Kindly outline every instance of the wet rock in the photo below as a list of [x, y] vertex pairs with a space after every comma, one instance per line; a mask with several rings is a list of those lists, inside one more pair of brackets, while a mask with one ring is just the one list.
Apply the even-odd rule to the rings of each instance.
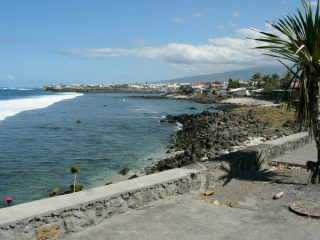
[[128, 179], [129, 180], [140, 177], [136, 174], [131, 175]]
[[179, 151], [171, 154], [159, 160], [158, 160], [149, 166], [145, 167], [144, 170], [145, 174], [147, 175], [158, 172], [175, 168], [179, 168], [188, 164], [192, 163], [190, 156], [183, 151]]
[[130, 169], [126, 167], [122, 169], [118, 172], [120, 175], [126, 175], [130, 170]]

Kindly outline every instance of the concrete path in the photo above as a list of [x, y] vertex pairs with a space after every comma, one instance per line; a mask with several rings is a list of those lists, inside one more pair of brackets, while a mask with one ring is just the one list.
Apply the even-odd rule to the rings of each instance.
[[[294, 201], [301, 199], [312, 199], [316, 202], [320, 195], [320, 186], [315, 186], [309, 191], [305, 186], [288, 184], [280, 184], [255, 181], [245, 181], [241, 179], [234, 179], [225, 187], [213, 186], [214, 196], [210, 199], [202, 199], [199, 194], [190, 194], [159, 201], [140, 209], [130, 211], [124, 214], [115, 216], [98, 225], [81, 232], [70, 235], [64, 240], [137, 240], [195, 240], [239, 240], [268, 240], [272, 239], [283, 240], [311, 240], [320, 239], [320, 220], [310, 219], [296, 215], [288, 210], [288, 205]], [[306, 161], [316, 161], [316, 148], [314, 142], [305, 146], [275, 159], [275, 161], [304, 165]], [[215, 199], [219, 200], [220, 204], [225, 200], [238, 203], [230, 207], [214, 204]], [[285, 193], [284, 197], [279, 200], [272, 200], [273, 194], [281, 191]]]
[[314, 142], [311, 143], [306, 145], [300, 148], [283, 155], [274, 159], [274, 161], [282, 163], [289, 163], [294, 164], [301, 165], [305, 166], [306, 162], [309, 161], [317, 161], [317, 151], [316, 146]]
[[286, 206], [280, 206], [279, 208], [268, 211], [250, 210], [217, 206], [190, 195], [185, 195], [167, 200], [160, 201], [144, 208], [113, 217], [100, 225], [90, 228], [84, 232], [77, 233], [66, 238], [66, 240], [111, 240], [115, 239], [124, 240], [188, 240], [220, 240], [224, 239], [233, 240], [268, 240], [272, 239], [283, 240], [310, 240], [319, 239], [320, 234], [319, 221], [301, 217], [289, 212]]

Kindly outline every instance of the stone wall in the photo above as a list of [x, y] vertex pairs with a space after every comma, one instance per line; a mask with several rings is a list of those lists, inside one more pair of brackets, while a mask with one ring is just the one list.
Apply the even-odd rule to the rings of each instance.
[[312, 140], [307, 132], [303, 132], [291, 135], [274, 140], [270, 141], [268, 141], [260, 146], [261, 148], [261, 153], [264, 159], [265, 160], [270, 164], [272, 159], [277, 157], [289, 151], [291, 151], [303, 146], [304, 145], [312, 141]]
[[242, 172], [245, 171], [255, 171], [265, 167], [269, 168], [272, 164], [272, 160], [288, 152], [296, 149], [308, 143], [312, 140], [305, 131], [301, 133], [295, 134], [280, 138], [275, 140], [267, 141], [262, 144], [257, 145], [248, 147], [244, 149], [239, 150], [220, 157], [215, 160], [228, 162], [232, 166], [234, 170]]
[[134, 209], [142, 206], [150, 202], [171, 196], [181, 194], [200, 189], [202, 176], [200, 172], [188, 169], [175, 169], [160, 173], [142, 177], [131, 180], [72, 194], [55, 197], [41, 200], [6, 208], [0, 210], [0, 240], [54, 240], [61, 239], [67, 234], [84, 230], [88, 227], [95, 225], [114, 215], [123, 213], [130, 209]]

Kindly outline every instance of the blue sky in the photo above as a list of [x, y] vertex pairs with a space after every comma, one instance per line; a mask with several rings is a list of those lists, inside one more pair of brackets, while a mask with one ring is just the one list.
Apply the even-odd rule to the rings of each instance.
[[220, 72], [272, 63], [249, 48], [255, 45], [245, 37], [251, 34], [249, 28], [268, 29], [266, 21], [275, 19], [293, 11], [300, 5], [300, 0], [270, 0], [266, 1], [256, 0], [140, 0], [34, 0], [23, 1], [19, 0], [2, 0], [0, 11], [0, 86], [21, 86], [28, 87], [41, 86], [47, 83], [105, 83], [147, 81], [154, 81], [198, 74]]

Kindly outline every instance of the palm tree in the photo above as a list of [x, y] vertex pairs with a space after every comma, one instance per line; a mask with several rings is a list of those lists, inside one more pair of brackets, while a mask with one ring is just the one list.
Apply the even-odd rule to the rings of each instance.
[[291, 81], [293, 77], [292, 73], [289, 70], [280, 80], [280, 88], [283, 89], [288, 89], [290, 86]]
[[278, 59], [293, 75], [292, 81], [293, 85], [299, 86], [298, 90], [297, 119], [301, 126], [308, 127], [310, 135], [314, 137], [317, 146], [318, 152], [317, 162], [312, 173], [311, 183], [320, 183], [320, 21], [319, 0], [318, 0], [315, 9], [310, 0], [302, 0], [303, 9], [297, 9], [297, 14], [285, 17], [270, 25], [276, 30], [276, 33], [270, 32], [260, 32], [262, 36], [255, 40], [266, 44], [257, 48], [267, 50], [265, 54]]
[[74, 176], [73, 188], [73, 192], [76, 192], [77, 181], [77, 177], [80, 172], [80, 168], [77, 166], [72, 166], [70, 169], [70, 171]]

